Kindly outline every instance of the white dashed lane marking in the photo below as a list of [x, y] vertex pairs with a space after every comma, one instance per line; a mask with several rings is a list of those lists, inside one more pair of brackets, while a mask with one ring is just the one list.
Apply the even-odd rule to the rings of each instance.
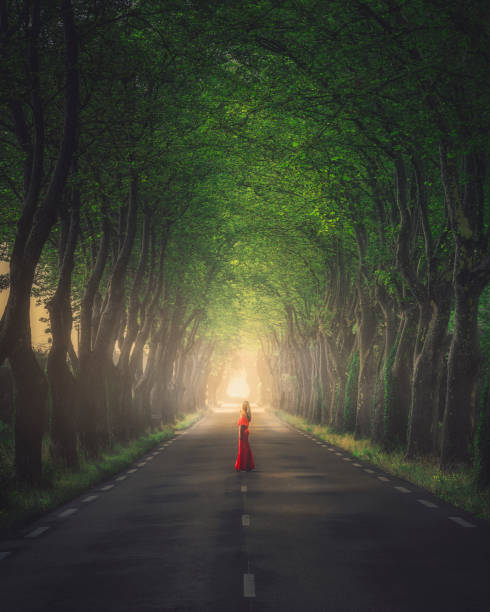
[[348, 462], [352, 461], [352, 459], [347, 457], [344, 457], [343, 459], [344, 461], [348, 461]]
[[25, 537], [26, 538], [35, 538], [42, 534], [48, 530], [49, 530], [49, 526], [42, 526], [28, 533]]
[[146, 462], [141, 462], [137, 464], [138, 467], [142, 467], [145, 466]]
[[374, 474], [375, 472], [373, 470], [366, 468], [364, 468], [364, 471], [370, 474]]
[[127, 479], [127, 475], [122, 475], [124, 476], [121, 476], [117, 478], [116, 477], [116, 481], [122, 481], [126, 479]]
[[338, 452], [334, 453], [338, 456], [342, 456], [342, 453]]
[[245, 527], [249, 527], [250, 525], [250, 515], [247, 514], [243, 514], [242, 517], [242, 526]]
[[405, 493], [410, 493], [412, 492], [404, 487], [400, 486], [398, 486], [393, 487], [400, 492]]
[[241, 491], [242, 493], [246, 493], [247, 491], [247, 485], [241, 485]]
[[5, 559], [11, 555], [11, 552], [9, 551], [0, 551], [0, 561]]
[[58, 514], [58, 518], [65, 518], [72, 515], [78, 511], [78, 508], [70, 508]]
[[383, 476], [378, 476], [378, 479], [383, 482], [389, 482], [389, 479]]
[[82, 500], [83, 503], [89, 503], [93, 501], [98, 498], [98, 495], [91, 495]]
[[416, 500], [421, 504], [429, 508], [436, 508], [439, 507], [435, 504], [429, 501], [421, 499]]
[[450, 520], [465, 528], [475, 528], [476, 526], [470, 523], [464, 519], [460, 517], [448, 517], [449, 519]]
[[133, 469], [128, 470], [127, 474], [131, 474], [137, 471], [137, 468], [133, 468]]
[[116, 485], [113, 484], [109, 484], [111, 485], [107, 485], [99, 489], [101, 491], [107, 491], [111, 489]]
[[354, 466], [360, 468], [362, 467], [362, 465], [358, 463], [353, 463]]
[[256, 596], [255, 587], [255, 579], [254, 574], [249, 573], [245, 573], [243, 577], [243, 596], [246, 598], [252, 598]]

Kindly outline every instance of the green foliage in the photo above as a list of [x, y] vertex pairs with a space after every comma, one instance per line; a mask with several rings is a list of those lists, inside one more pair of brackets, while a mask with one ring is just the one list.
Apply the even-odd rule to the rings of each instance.
[[[76, 251], [70, 298], [77, 332], [83, 295], [92, 272], [104, 224], [109, 226], [109, 252], [96, 301], [100, 307], [110, 294], [111, 276], [118, 260], [130, 183], [137, 176], [140, 207], [151, 212], [153, 256], [140, 287], [141, 300], [154, 287], [160, 248], [165, 241], [162, 290], [147, 347], [161, 322], [179, 321], [179, 347], [212, 346], [215, 371], [226, 354], [242, 346], [267, 348], [275, 361], [279, 383], [290, 384], [301, 368], [300, 360], [324, 334], [340, 356], [334, 370], [334, 403], [343, 402], [343, 430], [355, 431], [359, 352], [346, 365], [352, 336], [363, 333], [357, 324], [360, 286], [379, 320], [380, 290], [398, 315], [444, 278], [451, 279], [454, 248], [440, 175], [439, 143], [445, 138], [458, 169], [469, 151], [488, 149], [488, 82], [486, 16], [484, 2], [436, 4], [422, 0], [389, 8], [378, 2], [356, 3], [331, 0], [319, 12], [316, 0], [297, 2], [178, 2], [117, 0], [107, 3], [81, 4], [77, 12], [82, 82], [79, 150], [64, 198], [65, 207], [78, 192], [81, 202], [80, 237]], [[0, 96], [4, 153], [0, 159], [0, 259], [7, 260], [12, 253], [21, 207], [26, 150], [11, 112], [12, 96], [26, 114], [29, 130], [32, 122], [32, 75], [25, 68], [25, 20], [15, 2], [10, 5], [15, 36], [5, 50], [2, 69], [10, 94]], [[53, 168], [63, 127], [62, 47], [57, 8], [44, 9], [39, 76], [46, 122], [45, 169]], [[58, 218], [37, 267], [33, 295], [43, 304], [53, 296], [59, 282], [59, 248], [65, 238]], [[383, 404], [384, 437], [389, 444], [392, 425], [394, 345], [385, 364]], [[490, 351], [488, 286], [480, 301], [481, 348], [486, 360]], [[404, 226], [395, 173], [395, 159], [405, 165], [408, 226]], [[134, 246], [124, 281], [127, 310], [141, 249]], [[315, 418], [325, 418], [325, 389], [308, 372], [305, 376], [316, 394]], [[141, 245], [142, 214], [138, 215], [136, 245]], [[402, 264], [403, 247], [408, 250], [407, 265]]]

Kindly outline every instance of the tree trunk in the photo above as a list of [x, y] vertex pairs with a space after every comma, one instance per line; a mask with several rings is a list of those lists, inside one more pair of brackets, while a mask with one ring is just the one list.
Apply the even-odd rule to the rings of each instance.
[[480, 364], [480, 356], [477, 321], [478, 311], [479, 292], [471, 292], [468, 287], [456, 286], [456, 292], [454, 330], [449, 354], [445, 412], [443, 422], [441, 460], [441, 468], [449, 469], [458, 464], [469, 462], [472, 455], [472, 435], [475, 423], [471, 421], [476, 409], [478, 375]]
[[394, 348], [397, 332], [397, 320], [392, 302], [389, 296], [383, 287], [377, 286], [376, 294], [384, 317], [384, 345], [382, 361], [376, 385], [376, 401], [374, 409], [373, 430], [373, 437], [376, 442], [384, 442], [385, 432], [385, 407], [386, 403], [385, 392], [387, 384], [386, 377], [391, 375], [390, 370], [394, 355]]
[[377, 366], [375, 353], [374, 349], [376, 337], [376, 319], [373, 306], [364, 298], [362, 298], [361, 311], [359, 322], [359, 372], [355, 435], [360, 438], [368, 437], [371, 430], [371, 420], [375, 386]]
[[74, 265], [74, 254], [79, 232], [79, 211], [80, 205], [79, 194], [74, 190], [72, 201], [72, 207], [69, 221], [65, 213], [62, 222], [62, 237], [60, 247], [60, 274], [57, 289], [53, 297], [47, 304], [51, 322], [52, 344], [48, 357], [47, 370], [51, 393], [52, 405], [51, 428], [52, 449], [54, 456], [62, 461], [67, 467], [74, 467], [78, 464], [76, 431], [77, 411], [77, 395], [75, 387], [75, 381], [67, 362], [69, 346], [71, 342], [72, 321], [71, 298], [71, 277]]
[[384, 447], [388, 450], [406, 446], [407, 437], [407, 426], [410, 403], [411, 381], [413, 362], [413, 356], [416, 333], [417, 316], [415, 307], [406, 310], [403, 314], [399, 337], [391, 369], [391, 376], [384, 381], [388, 386], [385, 390], [386, 403], [385, 408], [385, 424]]
[[359, 365], [359, 353], [355, 345], [351, 356], [347, 365], [348, 371], [345, 389], [345, 393], [343, 415], [343, 428], [345, 432], [355, 432], [357, 399], [358, 395]]
[[29, 335], [18, 341], [15, 350], [9, 355], [9, 359], [16, 388], [15, 401], [15, 470], [18, 481], [31, 484], [40, 484], [42, 476], [42, 444], [43, 436], [47, 428], [47, 381], [32, 349]]
[[484, 222], [486, 170], [486, 152], [483, 148], [479, 152], [477, 144], [468, 146], [463, 159], [462, 180], [458, 179], [458, 168], [455, 157], [449, 154], [447, 141], [442, 139], [440, 149], [441, 173], [449, 219], [456, 246], [454, 264], [455, 315], [454, 330], [448, 359], [446, 401], [443, 424], [441, 456], [441, 469], [448, 469], [462, 463], [468, 463], [472, 455], [471, 449], [472, 435], [475, 425], [477, 394], [477, 382], [480, 360], [477, 320], [479, 296], [490, 279], [490, 256], [487, 251], [489, 234]]
[[434, 414], [439, 412], [439, 398], [440, 380], [443, 363], [443, 349], [450, 311], [450, 303], [445, 295], [438, 304], [432, 299], [431, 306], [432, 314], [422, 347], [415, 360], [412, 384], [411, 400], [408, 435], [407, 458], [412, 459], [416, 457], [429, 455], [434, 452]]

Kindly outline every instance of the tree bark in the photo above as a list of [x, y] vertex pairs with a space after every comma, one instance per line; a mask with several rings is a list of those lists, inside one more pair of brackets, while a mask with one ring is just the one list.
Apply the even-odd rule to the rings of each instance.
[[79, 233], [79, 215], [80, 201], [78, 192], [74, 191], [71, 204], [70, 220], [65, 212], [61, 224], [66, 228], [61, 232], [66, 235], [66, 240], [61, 240], [60, 249], [60, 265], [58, 286], [54, 295], [47, 305], [50, 317], [52, 338], [52, 345], [48, 356], [47, 369], [51, 392], [52, 404], [51, 429], [52, 448], [54, 456], [62, 461], [67, 467], [74, 467], [78, 463], [76, 430], [77, 426], [77, 400], [76, 385], [74, 377], [68, 366], [67, 360], [72, 329], [71, 288], [71, 277], [74, 265], [74, 255]]
[[374, 349], [376, 338], [376, 318], [373, 305], [369, 301], [364, 288], [360, 288], [360, 311], [358, 321], [359, 347], [359, 370], [357, 404], [356, 414], [355, 435], [360, 438], [369, 436], [371, 429], [371, 420], [376, 379], [377, 363]]
[[441, 172], [450, 223], [455, 242], [454, 277], [455, 299], [454, 330], [448, 360], [446, 402], [443, 424], [441, 456], [441, 469], [449, 469], [456, 465], [469, 462], [471, 457], [472, 436], [475, 425], [478, 374], [480, 365], [478, 330], [478, 304], [481, 293], [490, 279], [490, 258], [487, 247], [489, 234], [484, 225], [484, 190], [486, 171], [485, 154], [474, 150], [465, 154], [463, 166], [463, 188], [459, 185], [457, 168], [454, 157], [449, 156], [447, 142], [443, 140], [440, 147], [441, 157]]
[[469, 463], [472, 456], [472, 438], [475, 425], [474, 418], [476, 409], [478, 376], [480, 365], [480, 354], [477, 322], [478, 318], [478, 310], [479, 292], [469, 291], [467, 287], [456, 286], [456, 291], [454, 331], [448, 359], [447, 376], [446, 402], [442, 434], [441, 465], [442, 469], [449, 469], [460, 463]]
[[391, 365], [387, 364], [390, 369], [385, 375], [385, 409], [384, 440], [383, 445], [386, 450], [390, 451], [400, 447], [405, 447], [407, 439], [407, 428], [410, 400], [414, 345], [415, 341], [417, 320], [415, 307], [405, 309], [402, 315], [393, 361]]
[[432, 454], [437, 450], [434, 446], [435, 432], [433, 431], [434, 425], [434, 413], [439, 411], [439, 394], [443, 363], [443, 351], [450, 312], [450, 303], [446, 295], [436, 303], [433, 299], [431, 303], [432, 309], [431, 318], [421, 351], [416, 358], [414, 366], [408, 436], [407, 458], [411, 459]]

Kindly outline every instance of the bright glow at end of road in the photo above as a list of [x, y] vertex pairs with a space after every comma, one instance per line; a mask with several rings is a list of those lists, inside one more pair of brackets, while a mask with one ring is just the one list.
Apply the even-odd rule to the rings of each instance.
[[230, 397], [247, 399], [249, 392], [249, 387], [246, 381], [246, 375], [245, 371], [241, 371], [243, 372], [238, 376], [233, 377], [230, 381], [227, 388], [227, 395]]

